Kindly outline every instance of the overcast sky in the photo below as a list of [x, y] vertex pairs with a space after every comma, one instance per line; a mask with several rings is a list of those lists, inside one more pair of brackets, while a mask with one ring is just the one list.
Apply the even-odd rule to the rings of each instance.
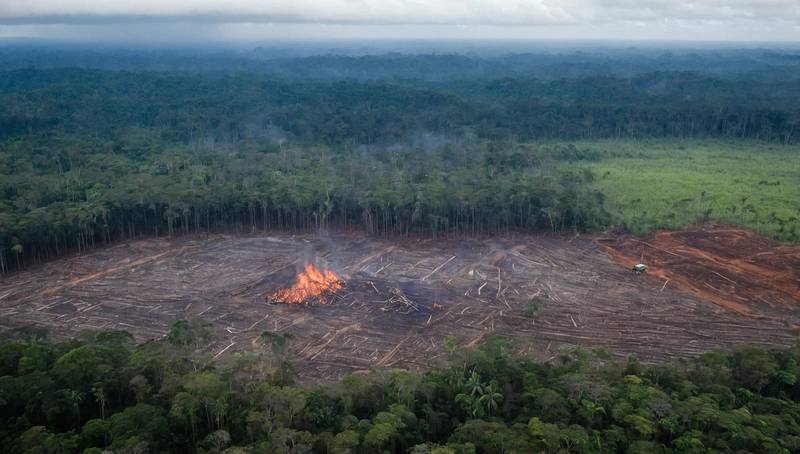
[[129, 40], [178, 41], [349, 38], [445, 38], [500, 39], [504, 38], [563, 39], [762, 41], [800, 41], [800, 0], [339, 0], [0, 0], [0, 36], [90, 40]]

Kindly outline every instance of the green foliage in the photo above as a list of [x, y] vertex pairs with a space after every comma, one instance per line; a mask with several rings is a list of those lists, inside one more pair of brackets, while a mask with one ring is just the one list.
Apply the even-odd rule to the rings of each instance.
[[13, 449], [16, 451], [34, 454], [64, 454], [73, 452], [77, 452], [77, 445], [76, 436], [70, 433], [60, 434], [50, 433], [44, 426], [33, 426], [20, 435], [16, 442]]
[[104, 447], [108, 445], [110, 440], [110, 421], [99, 419], [93, 419], [86, 422], [82, 427], [79, 439], [80, 441], [80, 445], [85, 448], [98, 447]]
[[169, 434], [163, 430], [168, 425], [161, 408], [145, 404], [137, 404], [112, 415], [109, 420], [110, 446], [118, 448], [147, 444], [147, 446], [163, 446]]
[[[268, 58], [262, 48], [249, 53], [187, 51], [156, 54], [95, 49], [54, 49], [11, 45], [0, 48], [0, 273], [68, 253], [127, 238], [226, 229], [249, 232], [271, 229], [359, 228], [376, 235], [504, 233], [513, 230], [568, 232], [603, 229], [621, 223], [637, 234], [712, 219], [734, 222], [786, 241], [800, 241], [797, 131], [800, 126], [797, 53], [788, 49], [708, 50], [652, 56], [649, 50], [471, 56], [449, 54], [344, 56], [338, 55]], [[188, 346], [187, 331], [175, 332], [170, 340]]]
[[527, 302], [525, 309], [525, 315], [532, 318], [539, 314], [544, 309], [545, 303], [545, 299], [538, 297], [533, 297]]
[[455, 443], [449, 443], [446, 445], [442, 445], [434, 443], [427, 443], [414, 446], [411, 451], [408, 452], [411, 454], [475, 454], [476, 450], [474, 445], [470, 443], [461, 444]]
[[178, 320], [172, 326], [167, 336], [167, 341], [172, 344], [185, 347], [202, 344], [208, 341], [211, 332], [209, 323], [198, 319], [190, 320]]
[[[0, 255], [4, 260], [3, 271], [15, 267], [17, 257], [24, 263], [133, 236], [184, 233], [230, 228], [252, 231], [263, 229], [361, 228], [371, 234], [390, 235], [506, 232], [512, 229], [543, 230], [562, 232], [601, 228], [609, 224], [609, 216], [603, 209], [602, 196], [587, 184], [592, 177], [586, 172], [560, 168], [558, 164], [542, 158], [548, 151], [535, 147], [477, 142], [464, 143], [457, 154], [451, 145], [428, 151], [412, 148], [381, 148], [364, 153], [349, 147], [321, 148], [284, 143], [281, 154], [262, 154], [255, 144], [229, 145], [222, 150], [178, 144], [166, 147], [146, 145], [147, 153], [139, 157], [111, 156], [104, 141], [86, 145], [77, 139], [70, 154], [71, 170], [63, 171], [56, 162], [33, 162], [27, 144], [15, 141], [0, 156]], [[191, 342], [194, 328], [188, 320], [174, 327], [169, 340], [179, 343]], [[10, 248], [17, 241], [27, 246], [18, 257]], [[40, 144], [47, 149], [58, 145]], [[509, 159], [519, 155], [522, 160]]]
[[547, 450], [553, 450], [560, 445], [560, 436], [559, 426], [555, 424], [551, 424], [542, 422], [539, 417], [531, 417], [527, 425], [529, 433], [537, 442], [536, 444], [538, 449]]
[[[543, 364], [516, 354], [506, 338], [491, 338], [477, 351], [453, 346], [452, 362], [443, 369], [420, 373], [396, 369], [309, 388], [285, 385], [265, 364], [255, 365], [252, 358], [216, 369], [182, 344], [166, 340], [133, 346], [118, 332], [83, 334], [79, 340], [56, 344], [37, 340], [0, 342], [5, 375], [0, 378], [0, 438], [9, 452], [100, 452], [104, 450], [166, 452], [324, 452], [357, 454], [374, 452], [453, 453], [561, 452], [793, 452], [800, 449], [800, 396], [795, 389], [800, 347], [768, 350], [751, 346], [710, 352], [697, 359], [654, 365], [641, 364], [632, 357], [618, 363], [606, 358], [597, 363], [583, 350], [565, 350], [558, 361]], [[33, 358], [25, 367], [14, 366], [26, 357]]]
[[124, 363], [129, 355], [128, 351], [121, 347], [110, 347], [91, 345], [83, 345], [72, 350], [58, 358], [53, 367], [54, 375], [73, 389], [89, 392], [92, 384], [112, 375], [112, 371]]
[[661, 228], [678, 229], [697, 222], [711, 219], [725, 221], [744, 227], [752, 228], [768, 236], [786, 241], [800, 242], [800, 211], [796, 202], [800, 197], [800, 157], [796, 146], [786, 146], [749, 141], [738, 142], [694, 141], [677, 142], [649, 140], [645, 142], [607, 141], [584, 142], [579, 145], [598, 152], [604, 159], [586, 166], [598, 177], [592, 183], [606, 195], [606, 208], [628, 228], [638, 234]]
[[482, 420], [468, 420], [459, 426], [452, 435], [451, 440], [458, 443], [469, 443], [474, 445], [477, 452], [486, 453], [529, 452], [529, 439], [527, 433], [518, 426], [510, 428], [505, 424], [501, 422], [488, 421]]
[[331, 447], [331, 451], [338, 454], [355, 453], [360, 445], [360, 436], [356, 431], [350, 430], [346, 430], [337, 434], [334, 438]]
[[[376, 235], [484, 234], [517, 230], [565, 232], [603, 229], [620, 222], [638, 234], [658, 228], [679, 228], [698, 221], [718, 219], [753, 228], [780, 240], [800, 241], [798, 153], [791, 134], [797, 129], [796, 114], [739, 109], [747, 99], [728, 99], [729, 91], [719, 95], [732, 111], [705, 108], [709, 98], [700, 98], [697, 115], [705, 119], [706, 133], [691, 133], [699, 121], [680, 107], [665, 119], [663, 106], [646, 108], [608, 93], [602, 80], [582, 81], [598, 87], [598, 110], [574, 102], [587, 94], [578, 82], [554, 83], [525, 80], [479, 83], [470, 90], [458, 85], [452, 91], [378, 83], [278, 81], [256, 75], [216, 78], [79, 70], [57, 72], [30, 70], [5, 73], [11, 80], [0, 93], [0, 137], [0, 273], [76, 250], [133, 237], [227, 229], [250, 232], [269, 229], [359, 228]], [[700, 97], [717, 85], [685, 75], [661, 75], [640, 82], [666, 83], [675, 90], [689, 90], [677, 82], [687, 77]], [[546, 107], [517, 111], [515, 86], [530, 96], [541, 96]], [[509, 109], [490, 109], [472, 97], [475, 91]], [[649, 91], [625, 81], [617, 90], [632, 90], [649, 101]], [[742, 129], [753, 135], [741, 141]], [[667, 134], [660, 120], [671, 124]], [[627, 108], [631, 116], [616, 116]], [[176, 333], [174, 342], [187, 342]]]

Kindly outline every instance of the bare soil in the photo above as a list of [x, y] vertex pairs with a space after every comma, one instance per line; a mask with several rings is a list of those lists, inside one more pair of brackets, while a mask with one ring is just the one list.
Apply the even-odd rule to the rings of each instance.
[[698, 227], [682, 231], [657, 231], [644, 240], [630, 235], [598, 239], [598, 243], [602, 245], [623, 264], [631, 266], [642, 261], [649, 266], [648, 273], [669, 281], [673, 285], [706, 300], [745, 316], [754, 318], [784, 320], [796, 328], [800, 322], [800, 245], [789, 245], [770, 240], [753, 232], [724, 225], [708, 227]]
[[[205, 350], [223, 360], [235, 352], [267, 349], [259, 337], [264, 331], [293, 333], [290, 349], [302, 377], [311, 380], [332, 378], [377, 367], [427, 368], [446, 356], [446, 339], [451, 335], [462, 345], [475, 346], [491, 335], [510, 336], [521, 351], [552, 359], [563, 346], [601, 347], [619, 355], [634, 353], [647, 362], [693, 356], [713, 348], [743, 342], [767, 345], [790, 345], [799, 316], [798, 247], [776, 244], [748, 232], [719, 230], [658, 233], [653, 238], [520, 236], [465, 240], [379, 240], [362, 236], [340, 234], [322, 239], [312, 236], [241, 236], [215, 235], [128, 242], [0, 278], [0, 330], [26, 325], [49, 326], [58, 337], [67, 337], [86, 329], [122, 329], [141, 340], [161, 338], [176, 319], [199, 317], [212, 322], [218, 335]], [[297, 270], [311, 258], [327, 264], [344, 278], [346, 285], [327, 305], [267, 305], [264, 296], [293, 283]], [[647, 274], [638, 276], [628, 267], [639, 260], [652, 266]], [[531, 298], [543, 302], [542, 310], [532, 316], [526, 311]]]

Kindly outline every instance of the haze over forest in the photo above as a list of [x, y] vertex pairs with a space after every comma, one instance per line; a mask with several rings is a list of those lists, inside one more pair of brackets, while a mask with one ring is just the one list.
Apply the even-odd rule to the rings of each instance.
[[241, 0], [225, 2], [176, 0], [167, 2], [145, 1], [126, 2], [29, 0], [6, 0], [0, 7], [0, 36], [85, 40], [174, 41], [249, 41], [267, 38], [287, 40], [352, 38], [387, 39], [505, 39], [614, 40], [727, 41], [746, 42], [751, 41], [796, 42], [800, 33], [800, 7], [795, 0], [664, 0], [642, 1], [598, 0], [506, 0], [376, 1], [302, 1], [294, 2]]

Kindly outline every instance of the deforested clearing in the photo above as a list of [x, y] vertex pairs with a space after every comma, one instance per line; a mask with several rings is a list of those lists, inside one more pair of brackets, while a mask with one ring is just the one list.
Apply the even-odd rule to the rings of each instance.
[[[291, 333], [288, 350], [294, 357], [302, 379], [332, 379], [345, 374], [384, 367], [427, 369], [445, 358], [448, 341], [474, 347], [493, 334], [513, 338], [520, 351], [549, 359], [565, 346], [602, 348], [619, 355], [633, 353], [646, 362], [694, 356], [710, 349], [739, 343], [793, 345], [798, 303], [800, 247], [767, 240], [752, 232], [716, 226], [641, 238], [628, 235], [557, 236], [531, 235], [467, 239], [376, 239], [359, 234], [301, 235], [203, 235], [131, 241], [48, 263], [0, 277], [0, 324], [3, 330], [32, 325], [49, 327], [57, 337], [68, 338], [86, 329], [124, 329], [140, 340], [162, 338], [176, 320], [199, 318], [211, 322], [217, 335], [203, 350], [221, 362], [237, 352], [264, 350], [262, 333]], [[298, 304], [270, 303], [268, 297], [292, 285], [310, 262], [337, 275], [342, 284], [319, 299]], [[638, 275], [629, 269], [632, 261], [650, 262], [649, 272]], [[737, 247], [725, 250], [735, 238]]]

